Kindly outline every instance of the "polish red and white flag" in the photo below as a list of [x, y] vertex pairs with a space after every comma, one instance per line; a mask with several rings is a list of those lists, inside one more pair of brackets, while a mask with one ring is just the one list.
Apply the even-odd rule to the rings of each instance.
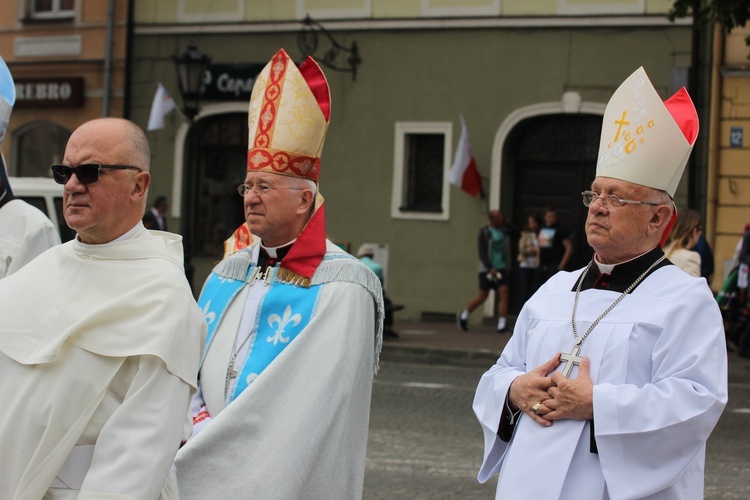
[[461, 124], [462, 128], [454, 159], [453, 164], [448, 174], [448, 179], [450, 183], [460, 188], [468, 194], [474, 197], [479, 196], [482, 192], [482, 182], [471, 147], [467, 130], [463, 116], [461, 116]]

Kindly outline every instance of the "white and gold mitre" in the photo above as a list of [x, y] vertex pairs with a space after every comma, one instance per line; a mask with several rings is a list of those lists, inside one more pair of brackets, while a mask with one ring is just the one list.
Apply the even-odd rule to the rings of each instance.
[[698, 117], [694, 106], [684, 87], [663, 103], [642, 66], [623, 82], [610, 99], [604, 114], [596, 171], [596, 175], [618, 179], [665, 191], [673, 197], [698, 134]]
[[309, 57], [298, 68], [284, 50], [280, 49], [257, 77], [251, 96], [248, 119], [249, 133], [247, 170], [268, 172], [310, 179], [317, 182], [319, 177], [320, 158], [330, 117], [330, 92], [325, 76], [315, 61]]

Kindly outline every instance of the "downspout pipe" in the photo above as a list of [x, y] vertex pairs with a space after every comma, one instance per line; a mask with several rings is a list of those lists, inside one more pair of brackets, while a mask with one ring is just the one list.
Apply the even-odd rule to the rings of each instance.
[[104, 117], [110, 116], [111, 81], [112, 65], [114, 16], [115, 0], [108, 0], [108, 9], [106, 25], [105, 53], [103, 83], [103, 92], [102, 115]]
[[[717, 218], [719, 199], [719, 177], [721, 145], [721, 97], [723, 90], [723, 79], [721, 73], [721, 68], [724, 62], [724, 47], [725, 33], [721, 25], [714, 25], [713, 52], [711, 74], [711, 82], [709, 136], [708, 172], [707, 179], [707, 196], [705, 220], [706, 232], [705, 237], [711, 247], [716, 249]], [[715, 270], [712, 286], [717, 292], [723, 282], [716, 278], [721, 276], [719, 262], [715, 262]]]

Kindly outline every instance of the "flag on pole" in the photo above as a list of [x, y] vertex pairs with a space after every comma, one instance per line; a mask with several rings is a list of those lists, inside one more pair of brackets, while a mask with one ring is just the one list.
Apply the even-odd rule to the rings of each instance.
[[474, 197], [482, 194], [482, 182], [471, 148], [467, 130], [463, 116], [460, 116], [462, 129], [455, 155], [453, 164], [448, 175], [448, 179], [450, 183], [459, 187], [468, 194]]
[[175, 102], [160, 82], [157, 85], [157, 89], [153, 99], [147, 130], [150, 131], [164, 128], [164, 118], [166, 114], [173, 110], [176, 106]]

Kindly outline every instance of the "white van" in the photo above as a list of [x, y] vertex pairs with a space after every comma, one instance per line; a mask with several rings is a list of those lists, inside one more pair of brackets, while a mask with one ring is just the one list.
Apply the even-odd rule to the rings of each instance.
[[70, 241], [75, 235], [75, 232], [67, 226], [64, 220], [62, 209], [63, 186], [54, 182], [52, 178], [30, 177], [10, 177], [9, 182], [12, 190], [15, 197], [23, 200], [39, 209], [48, 216], [58, 230], [62, 242]]

